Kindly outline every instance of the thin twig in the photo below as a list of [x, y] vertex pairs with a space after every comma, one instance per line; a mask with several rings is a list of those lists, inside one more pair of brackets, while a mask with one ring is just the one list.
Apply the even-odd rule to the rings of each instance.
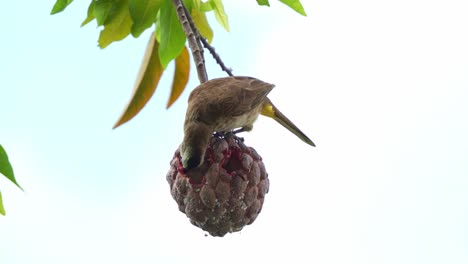
[[183, 0], [172, 0], [173, 4], [174, 4], [179, 21], [180, 21], [189, 44], [189, 48], [191, 49], [194, 60], [196, 65], [198, 76], [200, 83], [204, 83], [204, 82], [208, 81], [208, 78], [206, 69], [202, 50], [198, 41], [199, 41], [194, 32], [187, 17], [191, 15], [185, 12], [186, 9], [182, 1]]
[[[181, 0], [173, 0], [173, 4], [175, 5], [178, 17], [182, 25], [185, 34], [189, 43], [190, 48], [197, 68], [198, 76], [201, 83], [206, 82], [208, 79], [203, 52], [203, 48], [208, 49], [215, 60], [224, 72], [225, 71], [229, 76], [233, 76], [232, 70], [230, 68], [226, 67], [220, 57], [215, 51], [214, 47], [211, 46], [205, 38], [201, 35], [193, 21], [189, 12]], [[204, 45], [201, 46], [200, 42]]]
[[225, 65], [218, 54], [215, 52], [215, 48], [211, 46], [208, 42], [204, 37], [200, 36], [200, 40], [203, 44], [204, 47], [209, 50], [211, 54], [215, 60], [220, 66], [222, 70], [226, 72], [229, 76], [233, 76], [232, 69], [225, 66]]
[[203, 42], [203, 47], [209, 50], [211, 54], [217, 63], [221, 68], [224, 71], [230, 76], [233, 76], [232, 71], [233, 70], [225, 66], [219, 55], [215, 52], [215, 48], [210, 45], [207, 40], [203, 37], [194, 23], [193, 19], [191, 17], [190, 13], [184, 5], [184, 9], [186, 16], [191, 28], [193, 31], [197, 40], [197, 44], [199, 44], [199, 48], [203, 51], [199, 41]]

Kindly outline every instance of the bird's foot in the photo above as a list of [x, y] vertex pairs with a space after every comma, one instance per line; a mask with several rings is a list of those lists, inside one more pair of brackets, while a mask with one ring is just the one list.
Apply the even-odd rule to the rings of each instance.
[[244, 127], [242, 127], [235, 130], [233, 130], [229, 133], [235, 134], [239, 134], [238, 133], [249, 131]]
[[228, 138], [233, 136], [234, 135], [232, 131], [228, 131], [230, 132], [215, 132], [214, 131], [213, 136], [220, 138]]
[[223, 132], [215, 132], [214, 131], [213, 136], [219, 138], [224, 138], [225, 137], [225, 133]]
[[229, 135], [226, 136], [234, 138], [235, 141], [238, 142], [244, 142], [244, 138], [242, 137], [237, 136], [237, 133], [244, 132], [239, 130], [242, 130], [242, 128], [240, 129], [234, 130], [227, 134]]
[[239, 138], [236, 134], [241, 132], [242, 128], [239, 129], [227, 132], [215, 132], [214, 131], [213, 136], [224, 139], [233, 138], [237, 141], [240, 142], [244, 142], [244, 138], [240, 137]]

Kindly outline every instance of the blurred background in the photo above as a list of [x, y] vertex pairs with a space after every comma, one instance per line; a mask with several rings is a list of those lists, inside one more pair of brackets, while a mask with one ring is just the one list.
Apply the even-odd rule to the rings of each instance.
[[[191, 224], [172, 199], [165, 177], [174, 151], [183, 139], [182, 127], [189, 89], [169, 110], [165, 110], [173, 69], [168, 69], [152, 100], [135, 119], [113, 131], [113, 126], [130, 97], [151, 30], [136, 39], [130, 37], [103, 50], [97, 47], [98, 30], [93, 22], [83, 28], [78, 27], [86, 16], [88, 1], [75, 1], [61, 14], [49, 16], [54, 0], [21, 2], [9, 1], [2, 4], [0, 52], [0, 142], [8, 153], [23, 192], [0, 176], [0, 186], [8, 216], [0, 217], [0, 264], [109, 263], [251, 263], [255, 262], [326, 263], [468, 263], [468, 15], [468, 2], [460, 0], [431, 1], [413, 0], [378, 1], [362, 0], [302, 1], [308, 16], [302, 17], [278, 1], [270, 0], [271, 7], [259, 7], [254, 0], [224, 1], [231, 28], [229, 33], [218, 26], [212, 13], [209, 18], [215, 32], [213, 44], [225, 62], [238, 75], [249, 75], [277, 85], [269, 98], [317, 144], [316, 149], [308, 146], [270, 119], [260, 117], [252, 132], [243, 134], [246, 144], [255, 147], [264, 160], [270, 180], [270, 190], [261, 213], [255, 222], [241, 231], [221, 238], [213, 238]], [[226, 76], [207, 55], [209, 78]], [[192, 70], [190, 88], [198, 84], [196, 73]]]

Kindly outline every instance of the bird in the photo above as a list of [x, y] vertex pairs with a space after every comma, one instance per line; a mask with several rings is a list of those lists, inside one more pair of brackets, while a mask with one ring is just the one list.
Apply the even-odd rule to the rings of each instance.
[[189, 96], [187, 109], [184, 124], [184, 137], [180, 149], [183, 169], [185, 172], [198, 167], [203, 163], [205, 152], [211, 136], [215, 133], [223, 134], [232, 133], [236, 133], [252, 130], [254, 123], [260, 114], [271, 118], [275, 120], [306, 143], [314, 147], [316, 146], [306, 135], [283, 114], [278, 110], [267, 96], [276, 85], [265, 82], [253, 77], [243, 76], [229, 76], [210, 80], [201, 84], [194, 89]]

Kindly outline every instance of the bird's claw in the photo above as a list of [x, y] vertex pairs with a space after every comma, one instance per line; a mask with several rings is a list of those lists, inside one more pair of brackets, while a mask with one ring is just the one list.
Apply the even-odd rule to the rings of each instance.
[[244, 142], [244, 138], [236, 135], [238, 133], [243, 132], [242, 128], [240, 129], [227, 132], [215, 132], [214, 131], [213, 136], [224, 139], [233, 138], [237, 141], [239, 141]]
[[213, 136], [219, 138], [224, 138], [225, 137], [225, 133], [223, 132], [215, 132], [214, 131]]

